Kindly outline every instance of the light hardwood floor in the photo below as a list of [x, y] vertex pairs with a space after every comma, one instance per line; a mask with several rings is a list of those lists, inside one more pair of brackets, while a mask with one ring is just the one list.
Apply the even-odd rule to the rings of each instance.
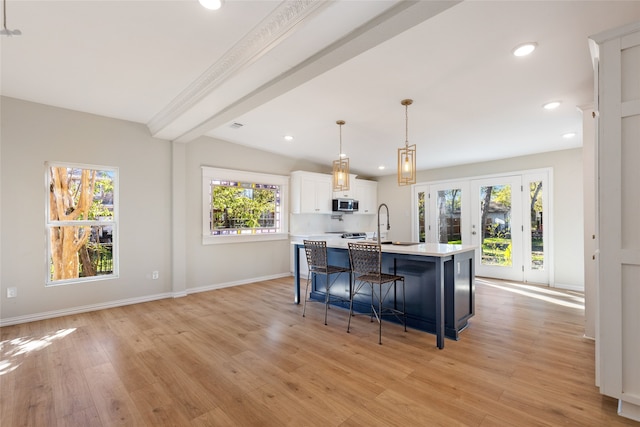
[[443, 351], [435, 347], [435, 335], [384, 323], [382, 346], [377, 344], [377, 327], [362, 315], [353, 318], [351, 334], [346, 333], [347, 311], [331, 308], [327, 326], [323, 325], [324, 312], [322, 303], [308, 303], [306, 319], [301, 317], [302, 305], [294, 305], [292, 279], [288, 278], [189, 295], [183, 298], [169, 299], [1, 328], [0, 397], [0, 426], [27, 426], [385, 426], [609, 426], [640, 425], [616, 415], [616, 401], [600, 395], [594, 384], [594, 343], [583, 337], [583, 312], [579, 294], [496, 281], [477, 280], [476, 314], [458, 342], [447, 339]]

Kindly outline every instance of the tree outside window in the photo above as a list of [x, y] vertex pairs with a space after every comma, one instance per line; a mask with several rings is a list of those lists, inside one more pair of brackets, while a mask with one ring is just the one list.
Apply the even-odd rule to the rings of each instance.
[[226, 169], [202, 166], [202, 244], [208, 245], [288, 240], [288, 195], [289, 177], [278, 175], [247, 171]]
[[278, 185], [229, 181], [211, 180], [211, 209], [210, 214], [212, 235], [252, 234], [266, 233], [275, 233], [279, 230], [280, 214], [280, 189]]
[[47, 164], [47, 219], [46, 223], [48, 244], [47, 283], [52, 284], [92, 280], [99, 278], [113, 277], [117, 274], [116, 237], [117, 224], [116, 217], [116, 185], [117, 171], [112, 168], [56, 164]]

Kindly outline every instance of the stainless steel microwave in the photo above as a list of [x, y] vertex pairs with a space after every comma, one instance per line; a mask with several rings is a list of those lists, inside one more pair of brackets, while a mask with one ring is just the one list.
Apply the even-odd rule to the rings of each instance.
[[348, 199], [341, 198], [337, 199], [332, 199], [332, 211], [337, 212], [353, 212], [358, 211], [358, 201], [353, 199]]

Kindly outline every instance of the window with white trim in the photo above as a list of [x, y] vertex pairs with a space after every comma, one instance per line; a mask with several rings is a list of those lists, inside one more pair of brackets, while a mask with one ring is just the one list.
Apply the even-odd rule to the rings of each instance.
[[46, 285], [55, 285], [90, 281], [118, 277], [118, 232], [118, 223], [117, 208], [118, 201], [117, 168], [100, 166], [47, 162], [46, 167], [46, 217], [45, 221], [47, 248], [46, 253]]
[[207, 244], [252, 241], [287, 239], [287, 223], [288, 177], [284, 176], [206, 167], [202, 167], [203, 183], [203, 243]]

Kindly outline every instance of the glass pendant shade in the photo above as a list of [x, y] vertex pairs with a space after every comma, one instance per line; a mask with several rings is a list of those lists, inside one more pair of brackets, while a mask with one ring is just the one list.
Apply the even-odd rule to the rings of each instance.
[[349, 176], [350, 173], [349, 168], [349, 159], [346, 157], [342, 157], [342, 125], [346, 124], [343, 120], [339, 120], [335, 123], [340, 126], [340, 151], [338, 160], [333, 160], [333, 170], [332, 174], [333, 180], [333, 191], [346, 191], [350, 189]]
[[410, 146], [408, 143], [408, 106], [414, 102], [410, 99], [401, 100], [401, 104], [405, 106], [405, 130], [406, 132], [405, 147], [398, 149], [398, 164], [397, 173], [398, 185], [402, 186], [414, 184], [416, 183], [416, 144]]
[[333, 191], [345, 191], [350, 189], [349, 181], [349, 158], [342, 158], [344, 159], [334, 160], [333, 163]]
[[408, 185], [416, 183], [416, 146], [414, 145], [413, 145], [398, 149], [398, 185]]

